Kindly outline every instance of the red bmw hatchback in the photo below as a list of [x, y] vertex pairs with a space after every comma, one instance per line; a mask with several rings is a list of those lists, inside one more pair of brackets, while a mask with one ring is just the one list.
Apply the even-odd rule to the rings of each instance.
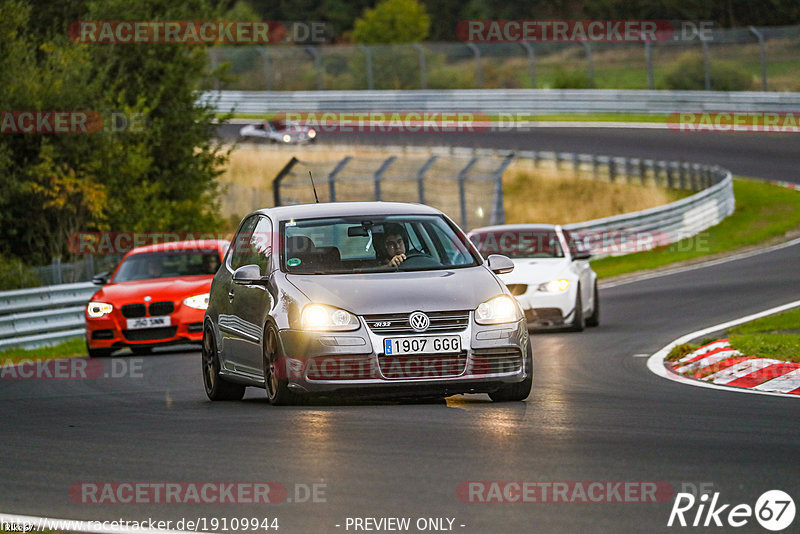
[[87, 351], [91, 357], [109, 356], [115, 350], [128, 346], [136, 354], [148, 353], [154, 347], [168, 344], [197, 343], [202, 342], [204, 314], [207, 308], [211, 283], [230, 244], [222, 240], [200, 240], [163, 243], [135, 248], [126, 254], [111, 276], [98, 275], [93, 282], [104, 285], [90, 300], [85, 313]]

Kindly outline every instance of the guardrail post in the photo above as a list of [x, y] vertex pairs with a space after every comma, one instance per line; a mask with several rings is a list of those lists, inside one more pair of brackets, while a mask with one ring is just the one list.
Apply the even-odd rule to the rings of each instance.
[[530, 71], [531, 87], [533, 89], [537, 88], [536, 71], [536, 63], [535, 50], [532, 44], [524, 41], [519, 44], [526, 49], [528, 60], [529, 67]]
[[647, 176], [647, 166], [644, 159], [640, 157], [638, 164], [639, 173], [640, 181], [641, 185], [645, 185]]
[[425, 175], [430, 168], [434, 163], [439, 156], [433, 155], [423, 165], [420, 169], [417, 174], [417, 181], [418, 189], [419, 203], [425, 204], [425, 200], [424, 179]]
[[632, 162], [630, 158], [624, 157], [624, 164], [626, 180], [627, 185], [632, 183], [633, 167]]
[[316, 76], [316, 80], [317, 90], [323, 90], [323, 77], [321, 60], [321, 56], [319, 52], [315, 46], [306, 46], [305, 51], [311, 55], [314, 61], [314, 67]]
[[386, 171], [397, 158], [396, 156], [391, 156], [384, 160], [378, 170], [374, 173], [375, 200], [380, 201], [381, 199], [381, 182], [383, 175]]
[[494, 175], [495, 188], [494, 189], [494, 201], [492, 213], [490, 219], [490, 224], [493, 225], [505, 224], [505, 217], [503, 193], [502, 176], [515, 157], [513, 153], [506, 156], [506, 157], [497, 170]]
[[573, 172], [576, 177], [579, 176], [580, 166], [580, 160], [579, 155], [578, 153], [574, 153], [572, 154], [573, 166]]
[[599, 164], [598, 155], [594, 154], [590, 157], [592, 157], [593, 177], [594, 179], [598, 179], [599, 171]]
[[272, 184], [273, 190], [273, 201], [275, 207], [281, 206], [280, 186], [282, 181], [286, 175], [288, 175], [294, 165], [299, 161], [294, 155], [289, 161], [279, 172], [274, 179]]
[[365, 55], [366, 76], [367, 80], [367, 86], [369, 90], [374, 90], [374, 77], [372, 57], [372, 53], [370, 48], [366, 46], [362, 45], [357, 45], [358, 49], [362, 51]]
[[707, 40], [701, 36], [700, 39], [703, 59], [704, 75], [704, 86], [706, 91], [710, 91], [712, 88], [712, 83], [709, 52]]
[[427, 89], [428, 82], [427, 79], [427, 70], [425, 52], [424, 48], [418, 43], [412, 43], [413, 47], [418, 50], [419, 55], [420, 75], [420, 83], [421, 89]]
[[679, 186], [681, 190], [687, 189], [686, 179], [686, 175], [684, 162], [678, 162], [679, 180]]
[[345, 156], [342, 160], [338, 162], [334, 169], [331, 172], [328, 177], [329, 193], [329, 202], [336, 202], [335, 187], [335, 183], [336, 177], [344, 168], [349, 162], [352, 158], [352, 156]]
[[479, 89], [483, 88], [482, 74], [481, 67], [481, 55], [480, 51], [477, 46], [473, 43], [466, 43], [466, 46], [473, 52], [475, 60], [475, 77], [476, 87]]
[[760, 57], [761, 75], [761, 91], [764, 92], [768, 91], [767, 70], [766, 58], [765, 41], [763, 34], [751, 25], [748, 29], [755, 35], [759, 42]]
[[609, 182], [611, 183], [615, 183], [616, 179], [616, 163], [613, 157], [610, 157], [608, 162], [608, 166]]
[[467, 213], [465, 184], [467, 175], [473, 166], [478, 162], [478, 156], [473, 156], [467, 165], [459, 172], [458, 176], [459, 198], [461, 221], [461, 228], [468, 228], [467, 219]]

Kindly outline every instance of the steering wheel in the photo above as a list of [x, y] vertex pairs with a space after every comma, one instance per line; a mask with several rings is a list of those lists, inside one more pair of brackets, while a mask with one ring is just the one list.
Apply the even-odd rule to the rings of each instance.
[[437, 267], [441, 267], [441, 263], [428, 255], [418, 251], [413, 251], [406, 254], [406, 259], [397, 268], [412, 268]]

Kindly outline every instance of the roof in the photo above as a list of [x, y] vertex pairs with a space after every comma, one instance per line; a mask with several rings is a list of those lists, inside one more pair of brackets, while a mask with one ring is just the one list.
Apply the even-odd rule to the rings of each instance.
[[295, 205], [270, 208], [258, 210], [257, 213], [267, 214], [280, 221], [296, 219], [302, 219], [327, 217], [408, 215], [441, 215], [440, 211], [429, 206], [415, 203], [385, 202], [371, 201], [373, 202], [339, 202]]
[[510, 224], [508, 225], [499, 225], [489, 226], [472, 229], [469, 233], [480, 232], [516, 231], [550, 231], [554, 230], [556, 225], [548, 224]]
[[153, 252], [169, 252], [191, 250], [191, 251], [206, 250], [211, 249], [226, 250], [229, 245], [229, 241], [212, 239], [201, 239], [197, 240], [171, 241], [137, 247], [131, 250], [128, 254], [135, 254]]

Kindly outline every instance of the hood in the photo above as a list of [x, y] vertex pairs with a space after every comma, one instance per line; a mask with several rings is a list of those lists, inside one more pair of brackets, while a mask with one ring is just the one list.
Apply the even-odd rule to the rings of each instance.
[[433, 312], [438, 311], [472, 310], [485, 300], [505, 292], [491, 273], [483, 265], [461, 269], [411, 272], [374, 273], [334, 275], [305, 275], [289, 274], [286, 278], [312, 301], [342, 308], [358, 315], [394, 313], [406, 313], [417, 310]]
[[116, 304], [121, 304], [131, 302], [143, 302], [146, 296], [151, 296], [153, 302], [165, 300], [178, 301], [193, 295], [209, 292], [213, 276], [209, 275], [200, 276], [163, 278], [162, 279], [144, 280], [107, 284], [96, 293], [91, 299]]
[[530, 285], [537, 283], [544, 283], [554, 279], [563, 278], [569, 275], [569, 261], [565, 258], [528, 258], [524, 259], [513, 259], [515, 267], [511, 273], [504, 274], [499, 276], [502, 281], [507, 284], [511, 284], [522, 283]]

